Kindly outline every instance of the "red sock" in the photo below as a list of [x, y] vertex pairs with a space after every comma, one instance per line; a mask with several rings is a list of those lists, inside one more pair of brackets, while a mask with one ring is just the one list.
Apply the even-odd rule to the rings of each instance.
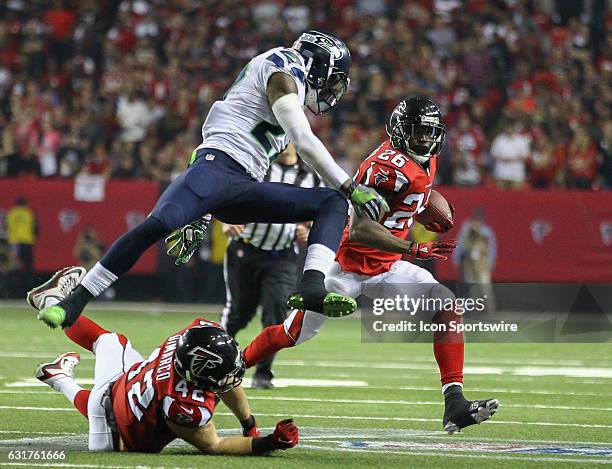
[[73, 325], [66, 329], [64, 331], [67, 337], [80, 346], [90, 351], [93, 351], [93, 344], [97, 339], [101, 335], [109, 332], [88, 318], [81, 315]]
[[267, 327], [246, 347], [243, 354], [246, 368], [249, 368], [261, 361], [267, 358], [284, 348], [291, 347], [295, 345], [300, 332], [304, 313], [299, 311], [292, 323], [288, 334], [285, 330], [283, 324]]
[[454, 382], [463, 382], [464, 350], [464, 337], [462, 332], [453, 332], [448, 330], [450, 321], [461, 322], [461, 316], [454, 313], [454, 311], [440, 311], [434, 318], [434, 322], [438, 324], [446, 324], [447, 332], [434, 332], [434, 341], [433, 345], [435, 357], [439, 368], [442, 385]]
[[75, 396], [73, 404], [80, 413], [86, 418], [88, 418], [87, 407], [88, 409], [88, 401], [91, 391], [89, 390], [81, 390]]

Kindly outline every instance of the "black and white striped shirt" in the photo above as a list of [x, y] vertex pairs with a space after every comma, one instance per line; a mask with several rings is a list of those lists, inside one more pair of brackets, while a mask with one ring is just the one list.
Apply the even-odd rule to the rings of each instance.
[[[288, 223], [284, 224], [251, 223], [246, 225], [245, 229], [239, 237], [246, 240], [255, 247], [268, 251], [289, 249], [294, 244], [296, 225]], [[265, 178], [265, 182], [280, 182], [308, 188], [321, 186], [321, 182], [318, 176], [313, 172], [301, 161], [293, 165], [284, 165], [278, 162], [272, 163]]]

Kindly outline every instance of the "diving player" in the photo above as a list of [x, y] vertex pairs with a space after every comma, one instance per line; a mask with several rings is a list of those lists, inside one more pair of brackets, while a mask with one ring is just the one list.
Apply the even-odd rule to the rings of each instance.
[[[272, 434], [261, 438], [241, 383], [245, 369], [241, 353], [235, 341], [216, 323], [198, 318], [187, 327], [170, 336], [144, 360], [124, 335], [106, 330], [85, 316], [81, 316], [65, 333], [74, 342], [95, 354], [94, 388], [90, 391], [80, 387], [74, 377], [74, 367], [79, 364], [80, 355], [73, 352], [64, 353], [52, 362], [40, 365], [36, 373], [38, 379], [64, 395], [89, 422], [89, 451], [128, 451], [158, 453], [173, 440], [180, 438], [207, 454], [228, 455], [262, 454], [279, 449], [293, 448], [299, 441], [298, 429], [290, 419], [279, 422]], [[29, 304], [39, 310], [44, 303], [57, 303], [85, 274], [83, 267], [70, 267], [60, 270], [56, 283], [38, 287], [36, 294], [27, 296]], [[242, 423], [243, 436], [219, 437], [212, 420], [218, 396]]]
[[[253, 58], [242, 70], [222, 100], [213, 105], [202, 128], [203, 141], [192, 153], [189, 167], [166, 189], [145, 221], [119, 238], [72, 292], [56, 305], [45, 305], [38, 317], [51, 327], [68, 327], [74, 323], [90, 300], [99, 295], [130, 269], [149, 247], [172, 232], [210, 213], [221, 221], [231, 224], [242, 224], [250, 222], [279, 223], [313, 221], [308, 242], [308, 253], [301, 282], [289, 302], [290, 306], [322, 313], [327, 316], [338, 317], [353, 313], [357, 305], [351, 297], [326, 291], [324, 282], [325, 274], [333, 264], [348, 212], [347, 198], [357, 211], [375, 219], [388, 210], [387, 202], [373, 189], [355, 183], [336, 163], [321, 141], [313, 134], [302, 107], [307, 106], [316, 115], [330, 110], [348, 89], [351, 57], [345, 42], [330, 34], [310, 31], [301, 35], [291, 48], [277, 47]], [[321, 176], [330, 188], [304, 188], [283, 184], [262, 182], [272, 157], [282, 151], [290, 142], [294, 144], [301, 158]]]

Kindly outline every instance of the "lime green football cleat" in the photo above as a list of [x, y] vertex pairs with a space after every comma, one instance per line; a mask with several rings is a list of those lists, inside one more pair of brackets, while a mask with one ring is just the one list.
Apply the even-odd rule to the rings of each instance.
[[[319, 312], [327, 317], [338, 318], [343, 317], [354, 313], [357, 307], [356, 301], [352, 297], [330, 292], [325, 297], [323, 303], [323, 310]], [[287, 305], [292, 308], [300, 310], [305, 310], [304, 300], [301, 294], [297, 293], [289, 298]]]
[[42, 321], [50, 327], [54, 329], [61, 326], [65, 320], [66, 314], [63, 308], [59, 306], [55, 305], [55, 306], [46, 307], [39, 311], [37, 318]]

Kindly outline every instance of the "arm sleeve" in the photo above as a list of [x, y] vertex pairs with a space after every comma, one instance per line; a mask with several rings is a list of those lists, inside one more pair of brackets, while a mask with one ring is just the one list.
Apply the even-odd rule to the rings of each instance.
[[296, 94], [290, 93], [278, 99], [272, 106], [272, 110], [278, 122], [288, 136], [290, 141], [295, 145], [297, 152], [303, 160], [323, 178], [329, 186], [338, 189], [346, 181], [350, 179], [346, 172], [338, 165], [320, 140], [315, 136], [305, 115], [300, 105]]

